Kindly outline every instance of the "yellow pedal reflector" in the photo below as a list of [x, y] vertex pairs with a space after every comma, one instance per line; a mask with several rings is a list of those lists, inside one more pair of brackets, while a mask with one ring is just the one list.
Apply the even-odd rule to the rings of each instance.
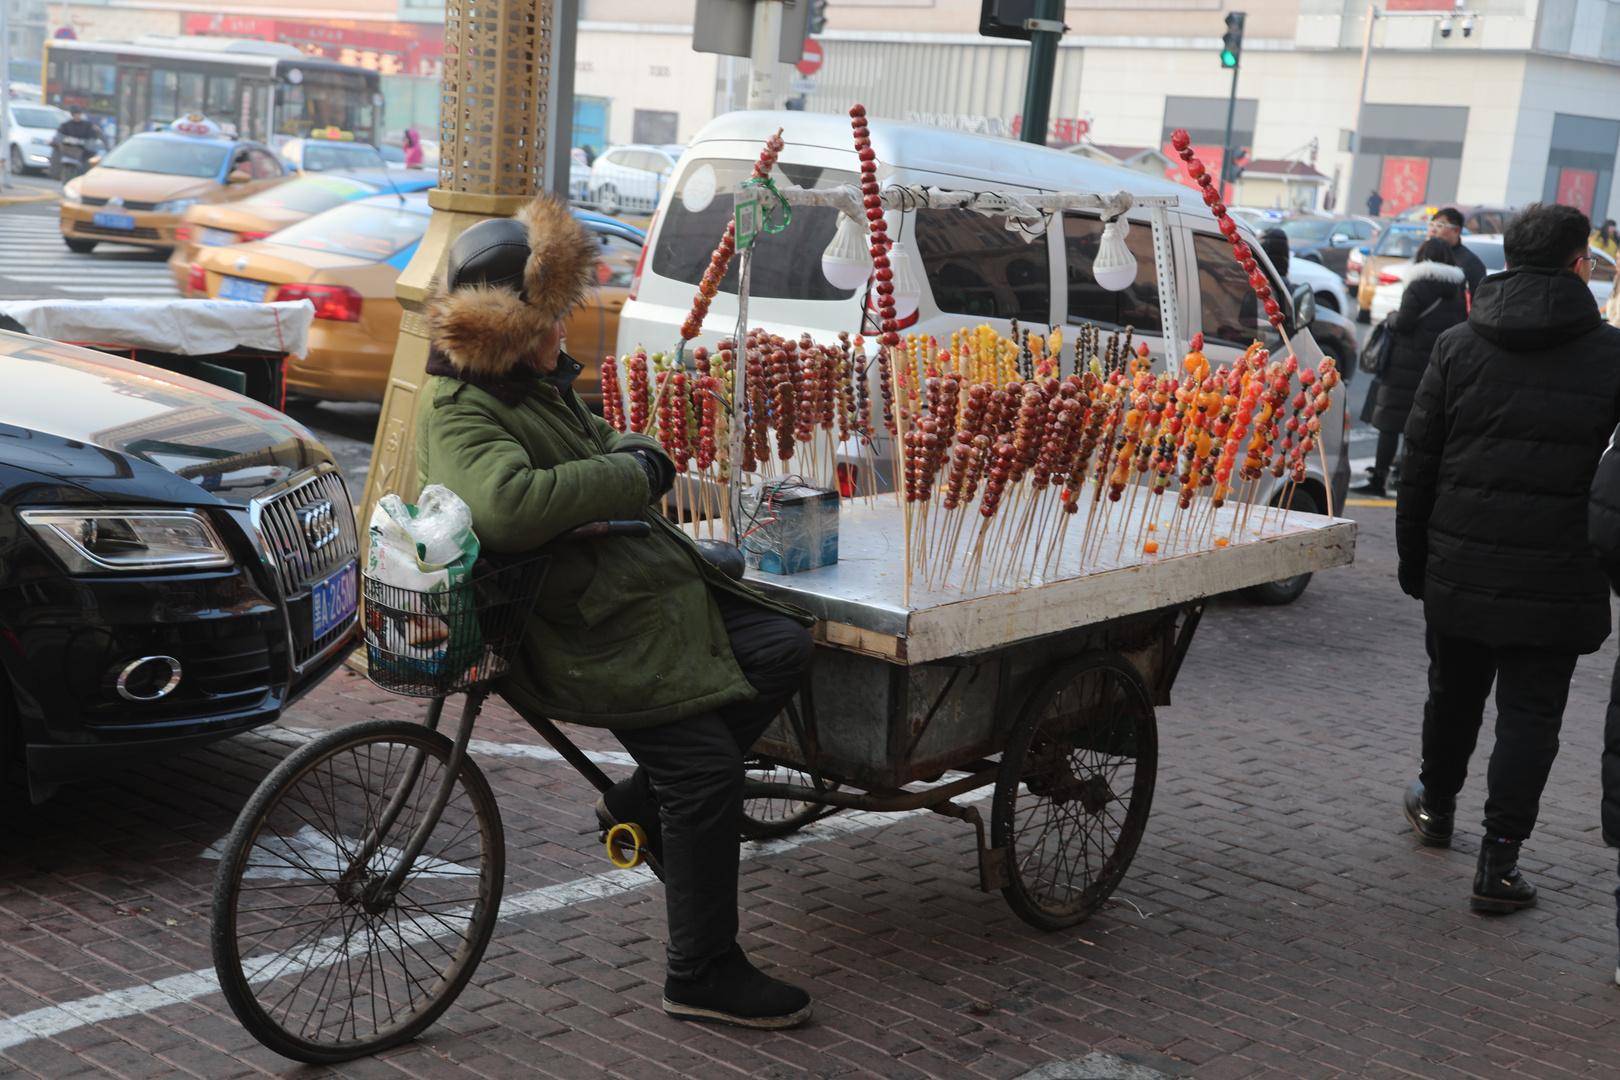
[[[632, 822], [616, 824], [608, 831], [606, 839], [607, 855], [616, 868], [629, 869], [640, 865], [645, 861], [644, 850], [647, 844], [647, 836], [641, 825]], [[624, 854], [626, 847], [629, 851], [628, 857]]]

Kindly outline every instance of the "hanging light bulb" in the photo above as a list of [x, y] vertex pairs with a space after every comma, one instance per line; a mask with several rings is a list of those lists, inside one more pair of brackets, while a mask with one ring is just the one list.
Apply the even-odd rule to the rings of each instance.
[[824, 277], [836, 289], [848, 291], [860, 288], [872, 273], [872, 262], [864, 227], [854, 219], [840, 211], [837, 229], [833, 238], [823, 253], [821, 266]]
[[896, 241], [890, 246], [889, 257], [892, 273], [893, 297], [897, 320], [907, 320], [918, 311], [921, 294], [921, 287], [914, 270], [914, 261], [903, 242]]
[[1138, 263], [1125, 241], [1130, 225], [1122, 215], [1105, 223], [1097, 254], [1093, 264], [1093, 274], [1099, 286], [1110, 291], [1120, 291], [1130, 286], [1136, 279]]

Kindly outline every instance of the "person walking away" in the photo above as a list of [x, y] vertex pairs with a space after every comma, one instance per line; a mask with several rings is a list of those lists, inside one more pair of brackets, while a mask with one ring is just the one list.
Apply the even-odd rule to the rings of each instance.
[[1587, 504], [1597, 463], [1620, 419], [1620, 330], [1604, 324], [1589, 289], [1588, 218], [1570, 206], [1530, 204], [1503, 237], [1508, 269], [1483, 281], [1466, 322], [1441, 334], [1417, 390], [1407, 424], [1396, 515], [1399, 584], [1424, 605], [1429, 669], [1419, 776], [1403, 798], [1406, 818], [1427, 846], [1450, 846], [1456, 805], [1494, 681], [1497, 716], [1484, 811], [1484, 831], [1470, 903], [1475, 911], [1508, 912], [1534, 904], [1537, 890], [1518, 870], [1519, 851], [1536, 824], [1540, 797], [1559, 746], [1558, 735], [1577, 656], [1596, 651], [1611, 632], [1609, 589], [1588, 538]]
[[1610, 219], [1605, 221], [1602, 227], [1592, 236], [1591, 245], [1601, 250], [1613, 258], [1620, 257], [1620, 235], [1617, 231], [1615, 220]]
[[1379, 432], [1375, 461], [1369, 480], [1355, 491], [1380, 498], [1386, 497], [1386, 482], [1418, 388], [1440, 334], [1467, 319], [1464, 272], [1452, 262], [1453, 250], [1444, 240], [1432, 238], [1421, 244], [1406, 275], [1401, 303], [1386, 329], [1393, 335], [1388, 365], [1380, 377], [1371, 423]]
[[1375, 188], [1370, 193], [1366, 203], [1369, 215], [1373, 217], [1379, 217], [1384, 200], [1379, 191]]
[[1445, 207], [1436, 211], [1428, 223], [1428, 237], [1443, 239], [1452, 248], [1453, 262], [1464, 271], [1469, 295], [1473, 296], [1488, 271], [1478, 256], [1462, 244], [1463, 217], [1460, 211], [1451, 207]]
[[[654, 437], [617, 431], [587, 410], [571, 386], [583, 366], [562, 351], [566, 317], [596, 284], [600, 245], [560, 199], [542, 195], [513, 218], [486, 219], [468, 228], [450, 246], [445, 276], [423, 308], [432, 343], [418, 418], [417, 464], [420, 483], [443, 483], [466, 501], [485, 552], [521, 554], [550, 543], [551, 566], [518, 654], [498, 690], [521, 713], [611, 730], [639, 766], [596, 804], [601, 823], [641, 825], [654, 868], [664, 879], [668, 932], [663, 1009], [676, 1018], [772, 1029], [804, 1023], [813, 1010], [808, 992], [755, 969], [738, 943], [738, 882], [745, 753], [805, 681], [812, 656], [809, 613], [775, 603], [709, 564], [693, 541], [657, 509], [676, 476], [673, 464]], [[579, 524], [628, 518], [648, 522], [650, 536], [552, 542]]]
[[423, 168], [424, 155], [418, 130], [413, 127], [406, 131], [403, 142], [403, 151], [406, 169], [419, 169]]

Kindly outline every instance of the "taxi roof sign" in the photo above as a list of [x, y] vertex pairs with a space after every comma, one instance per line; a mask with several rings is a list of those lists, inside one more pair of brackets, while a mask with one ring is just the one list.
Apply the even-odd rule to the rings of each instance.
[[199, 113], [193, 113], [177, 118], [168, 125], [168, 129], [173, 132], [194, 135], [219, 137], [223, 135], [223, 130], [218, 124]]
[[340, 129], [334, 126], [314, 129], [310, 132], [309, 138], [342, 141], [355, 141], [353, 132]]

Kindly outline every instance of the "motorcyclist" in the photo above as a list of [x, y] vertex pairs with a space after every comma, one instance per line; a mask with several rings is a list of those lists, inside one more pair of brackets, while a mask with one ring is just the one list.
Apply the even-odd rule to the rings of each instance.
[[[104, 137], [99, 127], [87, 118], [82, 107], [75, 106], [70, 108], [70, 118], [59, 126], [52, 140], [53, 153], [52, 168], [53, 176], [60, 172], [65, 146], [87, 147], [94, 142], [104, 142]], [[88, 168], [88, 150], [81, 149], [77, 155], [66, 155], [77, 157], [81, 169]]]

